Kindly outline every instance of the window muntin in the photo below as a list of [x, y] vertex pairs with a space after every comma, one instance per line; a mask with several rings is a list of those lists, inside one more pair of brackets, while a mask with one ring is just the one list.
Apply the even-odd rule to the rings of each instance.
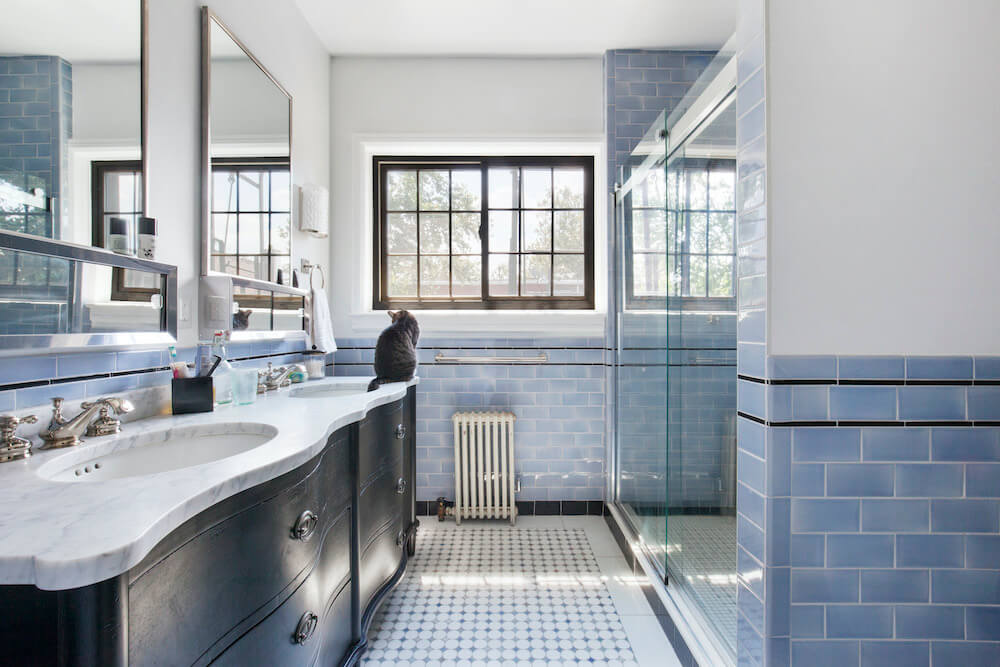
[[280, 269], [286, 282], [290, 281], [291, 269], [291, 196], [289, 163], [285, 160], [266, 158], [217, 159], [212, 160], [212, 202], [211, 269], [220, 272], [274, 282]]
[[663, 169], [651, 170], [643, 181], [627, 194], [626, 210], [632, 265], [629, 288], [629, 302], [637, 306], [646, 300], [651, 304], [663, 301], [666, 297], [735, 298], [735, 161], [724, 159], [702, 159], [684, 158], [682, 164], [670, 167], [668, 176]]
[[375, 157], [376, 280], [375, 307], [452, 308], [593, 308], [593, 158], [465, 158], [450, 160]]
[[671, 172], [668, 184], [668, 193], [670, 231], [668, 261], [672, 278], [670, 286], [670, 296], [728, 298], [735, 297], [735, 200], [736, 168], [734, 160], [714, 159], [710, 160], [685, 158], [683, 169]]

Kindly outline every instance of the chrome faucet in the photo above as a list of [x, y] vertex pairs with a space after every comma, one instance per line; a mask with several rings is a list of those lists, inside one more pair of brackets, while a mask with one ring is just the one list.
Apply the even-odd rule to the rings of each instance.
[[31, 442], [16, 435], [16, 428], [23, 423], [34, 423], [38, 420], [35, 415], [19, 417], [5, 415], [0, 418], [0, 462], [5, 462], [29, 458], [31, 454]]
[[[64, 419], [62, 415], [63, 398], [53, 398], [53, 416], [47, 428], [40, 433], [45, 448], [57, 448], [77, 445], [80, 441], [78, 437], [86, 431], [86, 435], [92, 437], [114, 434], [120, 432], [120, 421], [110, 416], [109, 412], [119, 415], [132, 411], [134, 407], [130, 400], [114, 397], [108, 397], [92, 402], [81, 403], [81, 412], [71, 420]], [[91, 423], [94, 414], [99, 412], [99, 418]]]
[[294, 372], [298, 371], [305, 375], [306, 369], [300, 364], [293, 364], [283, 367], [274, 367], [272, 363], [268, 362], [266, 369], [258, 370], [259, 379], [258, 388], [258, 393], [275, 390], [283, 386], [291, 383], [291, 376]]

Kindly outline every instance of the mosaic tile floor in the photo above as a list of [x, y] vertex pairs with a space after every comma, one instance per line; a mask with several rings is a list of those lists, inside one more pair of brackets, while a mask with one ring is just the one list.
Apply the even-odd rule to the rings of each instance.
[[[664, 637], [656, 647], [643, 646], [643, 655], [659, 655], [660, 661], [638, 660], [632, 645], [642, 621], [642, 633], [648, 635], [650, 612], [643, 599], [623, 599], [636, 591], [626, 591], [618, 601], [612, 591], [622, 589], [622, 576], [608, 576], [602, 570], [615, 566], [610, 534], [597, 517], [575, 523], [555, 517], [523, 517], [517, 527], [491, 522], [438, 523], [431, 518], [421, 523], [416, 557], [410, 562], [407, 575], [383, 605], [372, 624], [370, 648], [362, 662], [369, 667], [395, 665], [455, 667], [517, 665], [577, 665], [610, 666], [669, 665], [674, 657]], [[592, 546], [596, 539], [603, 550], [597, 557]]]
[[737, 582], [736, 571], [737, 549], [735, 516], [687, 515], [671, 515], [667, 526], [668, 540], [667, 548], [671, 574], [684, 580], [689, 595], [722, 637], [735, 652], [737, 616]]

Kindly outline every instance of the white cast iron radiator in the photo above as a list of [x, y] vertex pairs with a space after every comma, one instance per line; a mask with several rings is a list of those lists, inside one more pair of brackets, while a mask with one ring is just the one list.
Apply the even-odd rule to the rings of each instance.
[[512, 525], [516, 519], [514, 460], [514, 429], [515, 415], [508, 412], [460, 412], [453, 415], [455, 458], [455, 504], [454, 513], [457, 525], [464, 518], [470, 519], [509, 518]]

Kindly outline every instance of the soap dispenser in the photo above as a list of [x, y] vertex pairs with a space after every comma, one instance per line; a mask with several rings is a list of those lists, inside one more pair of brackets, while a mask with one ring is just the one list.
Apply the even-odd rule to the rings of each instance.
[[218, 357], [219, 361], [213, 375], [213, 382], [216, 405], [224, 405], [231, 404], [233, 400], [232, 389], [232, 367], [226, 358], [225, 342], [228, 334], [224, 331], [218, 331], [213, 335], [212, 354]]

